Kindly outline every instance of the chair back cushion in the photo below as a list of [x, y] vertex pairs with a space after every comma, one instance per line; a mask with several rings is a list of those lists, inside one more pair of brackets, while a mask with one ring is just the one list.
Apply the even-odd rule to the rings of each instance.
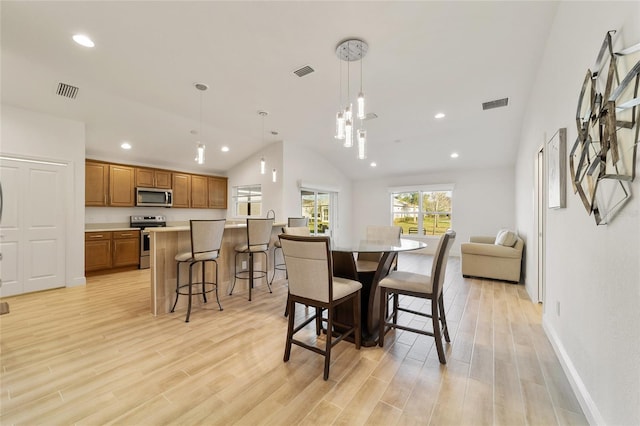
[[192, 259], [198, 259], [211, 255], [215, 258], [221, 247], [222, 240], [226, 222], [225, 218], [218, 220], [190, 220], [191, 245]]
[[251, 219], [247, 218], [247, 243], [250, 251], [252, 247], [261, 246], [268, 246], [271, 238], [271, 234], [274, 220], [272, 217], [267, 219], [261, 218]]
[[310, 231], [308, 227], [304, 226], [300, 226], [296, 227], [285, 227], [283, 228], [283, 232], [284, 234], [301, 236], [310, 236]]
[[399, 241], [401, 233], [402, 228], [399, 226], [373, 226], [369, 225], [371, 226], [367, 226], [367, 240], [386, 241], [393, 243]]
[[289, 217], [288, 220], [288, 227], [308, 227], [308, 218], [306, 217]]
[[450, 229], [440, 238], [432, 266], [431, 276], [432, 280], [432, 290], [434, 297], [439, 295], [442, 290], [446, 268], [448, 261], [449, 253], [455, 239], [456, 233]]
[[288, 275], [289, 292], [294, 295], [327, 303], [332, 299], [332, 262], [329, 237], [301, 236], [282, 234], [280, 239]]

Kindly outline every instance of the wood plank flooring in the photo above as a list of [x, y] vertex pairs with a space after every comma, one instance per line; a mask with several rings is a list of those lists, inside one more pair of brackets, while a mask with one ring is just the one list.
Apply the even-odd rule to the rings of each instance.
[[[584, 425], [588, 424], [541, 326], [541, 307], [531, 302], [522, 286], [461, 277], [459, 259], [451, 258], [448, 266], [445, 287], [445, 303], [452, 342], [446, 346], [448, 364], [440, 365], [432, 338], [398, 330], [389, 331], [383, 348], [363, 348], [357, 352], [352, 344], [343, 341], [334, 348], [329, 380], [322, 381], [323, 357], [294, 345], [289, 363], [282, 362], [286, 331], [285, 306], [286, 280], [275, 280], [271, 295], [262, 284], [255, 289], [253, 302], [247, 302], [246, 293], [220, 296], [224, 311], [218, 311], [216, 303], [195, 303], [190, 323], [184, 323], [184, 311], [153, 318], [149, 313], [149, 269], [88, 278], [87, 285], [7, 298], [12, 313], [0, 317], [0, 425], [26, 424], [219, 425], [361, 425]], [[401, 254], [398, 269], [429, 272], [431, 256]], [[316, 337], [311, 323], [305, 338], [322, 345], [325, 336]], [[418, 309], [430, 309], [421, 301], [406, 298], [402, 302]], [[406, 314], [400, 319], [415, 326], [431, 326]], [[306, 315], [303, 307], [295, 310], [300, 319]]]

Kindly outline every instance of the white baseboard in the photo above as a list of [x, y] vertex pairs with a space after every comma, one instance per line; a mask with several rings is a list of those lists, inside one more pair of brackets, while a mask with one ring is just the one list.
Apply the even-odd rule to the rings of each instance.
[[604, 425], [606, 424], [597, 406], [591, 397], [585, 385], [573, 364], [557, 334], [554, 329], [543, 317], [542, 326], [549, 339], [556, 354], [580, 405], [590, 425]]
[[76, 277], [70, 280], [70, 281], [67, 285], [67, 287], [73, 287], [77, 286], [86, 285], [86, 279], [83, 275], [82, 277]]

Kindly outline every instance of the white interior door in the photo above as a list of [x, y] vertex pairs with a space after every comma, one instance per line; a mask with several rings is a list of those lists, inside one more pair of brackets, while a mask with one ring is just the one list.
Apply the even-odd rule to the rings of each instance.
[[545, 267], [544, 263], [545, 249], [544, 231], [545, 221], [545, 203], [546, 197], [545, 193], [544, 154], [544, 148], [542, 147], [538, 150], [536, 165], [536, 216], [537, 250], [537, 271], [538, 293], [538, 302], [543, 304], [545, 291]]
[[0, 263], [0, 276], [2, 280], [0, 295], [7, 296], [43, 290], [65, 286], [65, 254], [66, 250], [65, 229], [65, 195], [66, 165], [57, 163], [7, 158], [3, 157], [0, 161], [0, 179], [3, 191], [3, 210], [0, 222], [0, 249], [2, 253], [2, 259]]

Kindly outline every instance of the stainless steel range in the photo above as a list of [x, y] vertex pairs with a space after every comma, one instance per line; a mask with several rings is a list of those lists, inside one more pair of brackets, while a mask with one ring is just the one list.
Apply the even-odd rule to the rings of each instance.
[[150, 239], [149, 232], [145, 229], [153, 227], [166, 227], [166, 217], [161, 215], [156, 216], [130, 216], [130, 226], [133, 228], [139, 228], [141, 233], [140, 238], [140, 257], [139, 268], [142, 269], [150, 268]]

